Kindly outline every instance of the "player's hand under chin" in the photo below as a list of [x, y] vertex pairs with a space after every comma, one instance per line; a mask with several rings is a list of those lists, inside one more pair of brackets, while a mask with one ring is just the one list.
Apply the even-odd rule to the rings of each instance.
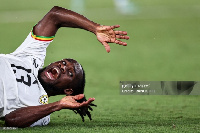
[[80, 95], [70, 96], [66, 96], [59, 101], [59, 103], [62, 109], [77, 109], [82, 107], [86, 107], [92, 102], [96, 99], [94, 98], [90, 98], [86, 101], [84, 101], [81, 103], [77, 102], [77, 100], [80, 100], [84, 98], [84, 94], [78, 94]]
[[120, 45], [127, 46], [127, 43], [120, 40], [116, 40], [119, 39], [124, 39], [128, 40], [129, 38], [129, 36], [127, 36], [127, 32], [125, 31], [116, 31], [113, 29], [121, 27], [118, 25], [113, 25], [115, 26], [98, 26], [96, 30], [96, 34], [98, 41], [102, 43], [102, 46], [103, 44], [105, 48], [108, 53], [110, 52], [110, 47], [108, 43], [115, 43]]

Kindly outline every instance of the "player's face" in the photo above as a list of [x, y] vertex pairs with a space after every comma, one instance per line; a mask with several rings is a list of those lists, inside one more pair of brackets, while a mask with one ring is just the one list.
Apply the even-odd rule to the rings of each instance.
[[81, 78], [82, 77], [79, 77], [83, 75], [83, 71], [81, 65], [74, 60], [72, 59], [63, 59], [63, 60], [52, 63], [48, 66], [45, 69], [41, 74], [41, 77], [45, 83], [50, 84], [57, 88], [64, 89], [65, 89], [71, 85], [73, 81], [77, 81], [76, 80]]

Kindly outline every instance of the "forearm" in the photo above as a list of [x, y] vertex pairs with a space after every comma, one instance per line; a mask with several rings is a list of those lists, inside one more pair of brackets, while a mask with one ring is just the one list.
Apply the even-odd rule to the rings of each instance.
[[81, 15], [70, 10], [65, 9], [60, 7], [53, 7], [44, 17], [34, 28], [34, 34], [41, 36], [54, 36], [59, 28], [61, 27], [65, 27], [80, 28], [89, 31], [93, 33], [96, 33], [96, 27], [100, 25], [96, 23], [95, 23], [92, 21], [91, 21], [85, 17]]
[[31, 106], [18, 109], [10, 113], [5, 116], [5, 120], [6, 126], [15, 127], [27, 127], [29, 126], [40, 119], [52, 113], [52, 112], [59, 111], [61, 108], [59, 104], [59, 102], [54, 102], [49, 104], [38, 106]]

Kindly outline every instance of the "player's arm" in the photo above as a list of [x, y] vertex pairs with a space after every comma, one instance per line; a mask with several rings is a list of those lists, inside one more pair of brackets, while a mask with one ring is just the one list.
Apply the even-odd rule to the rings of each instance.
[[102, 26], [92, 21], [91, 21], [82, 15], [79, 14], [70, 10], [55, 6], [44, 16], [42, 20], [38, 22], [38, 24], [34, 27], [33, 32], [35, 35], [42, 36], [54, 36], [59, 28], [64, 27], [80, 28], [91, 32], [95, 34], [96, 35], [98, 40], [104, 45], [108, 53], [110, 51], [110, 47], [109, 47], [108, 43], [114, 43], [126, 46], [128, 44], [119, 40], [116, 39], [129, 39], [128, 35], [127, 37], [127, 32], [123, 31], [114, 31], [113, 29], [120, 27], [119, 25], [109, 26]]
[[60, 101], [44, 105], [36, 106], [31, 106], [18, 109], [10, 113], [5, 116], [5, 120], [6, 126], [13, 127], [27, 127], [29, 126], [40, 119], [56, 111], [58, 111], [62, 109], [77, 109], [82, 107], [87, 106], [93, 101], [95, 100], [94, 98], [90, 98], [86, 101], [81, 103], [78, 103], [77, 100], [79, 100], [83, 98], [85, 96], [82, 94], [74, 96], [67, 96], [61, 99]]

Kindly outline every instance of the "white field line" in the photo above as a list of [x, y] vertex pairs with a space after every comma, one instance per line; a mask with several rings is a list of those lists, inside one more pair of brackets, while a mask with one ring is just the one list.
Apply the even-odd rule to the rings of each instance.
[[[118, 20], [120, 19], [125, 20], [144, 19], [164, 19], [183, 18], [200, 18], [200, 5], [195, 5], [197, 6], [171, 6], [173, 7], [165, 6], [154, 6], [138, 7], [138, 11], [135, 13], [127, 15], [120, 14], [115, 8], [102, 8], [86, 9], [86, 11], [82, 14], [89, 18], [93, 20], [95, 19], [106, 20]], [[22, 11], [0, 11], [0, 23], [12, 23], [31, 22], [37, 22], [48, 12], [44, 10], [24, 10]]]

